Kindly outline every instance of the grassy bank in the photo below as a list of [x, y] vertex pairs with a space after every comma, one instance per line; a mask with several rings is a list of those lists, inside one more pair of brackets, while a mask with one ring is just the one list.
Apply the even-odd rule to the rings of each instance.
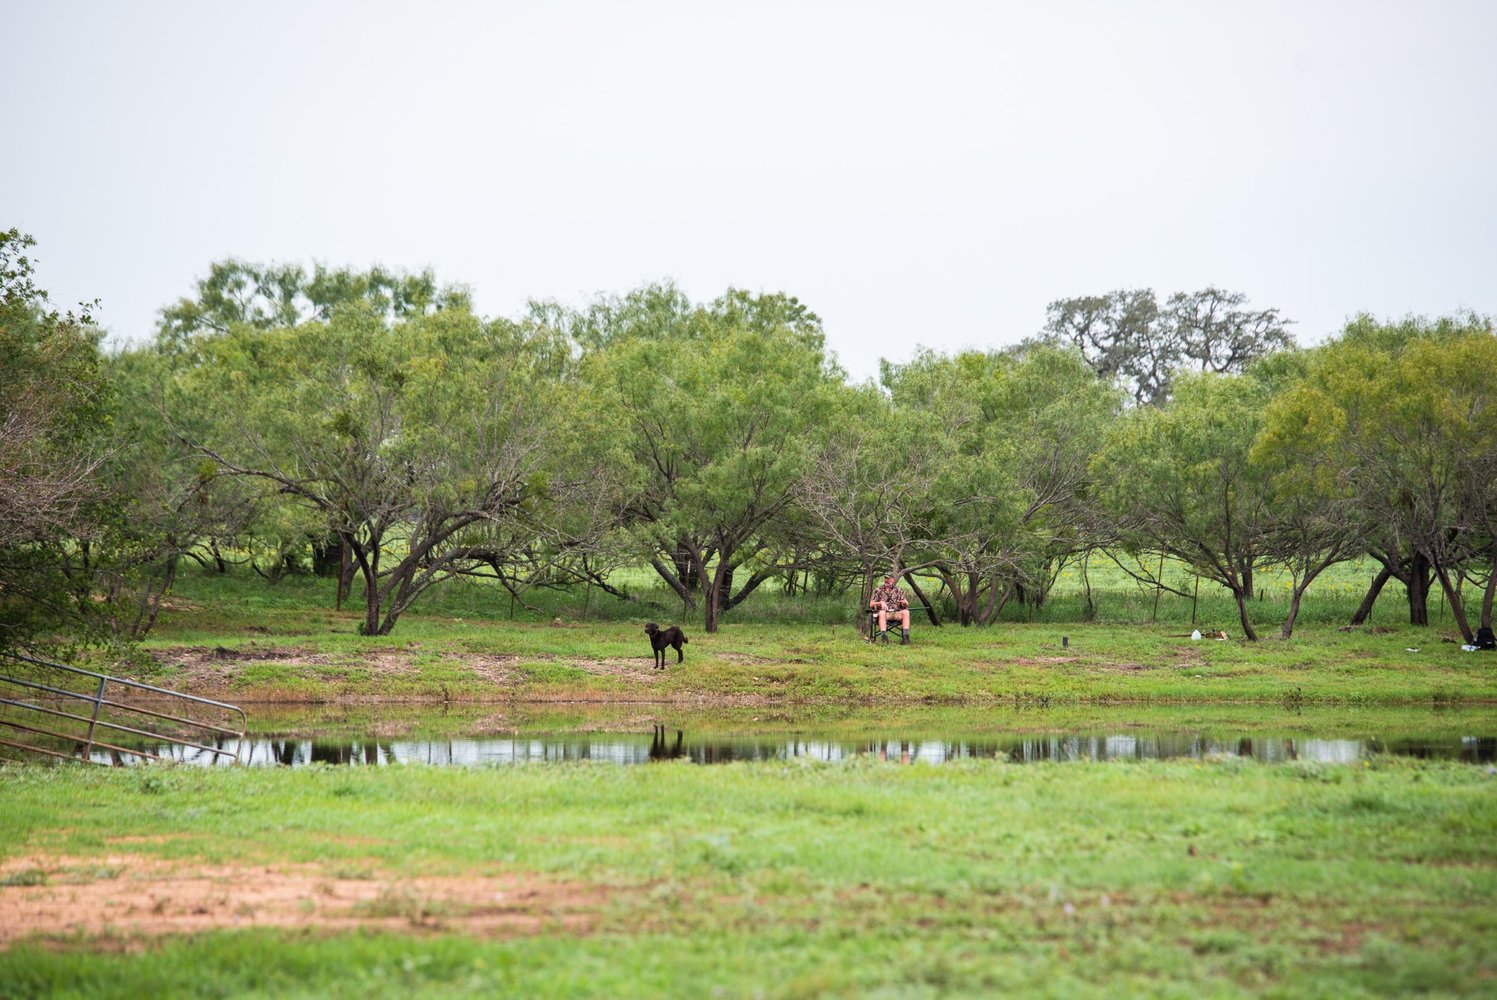
[[708, 995], [946, 994], [1400, 996], [1416, 992], [1479, 996], [1496, 976], [1497, 780], [1487, 769], [1380, 760], [1366, 767], [1225, 763], [1020, 766], [991, 763], [902, 768], [868, 761], [842, 765], [329, 769], [202, 771], [42, 769], [8, 773], [0, 795], [0, 898], [9, 946], [0, 956], [0, 983], [17, 996]]
[[515, 623], [411, 614], [390, 637], [359, 637], [356, 615], [302, 607], [274, 608], [180, 602], [169, 610], [133, 662], [103, 667], [188, 691], [252, 702], [418, 699], [449, 702], [510, 700], [619, 701], [694, 704], [893, 706], [923, 704], [1028, 706], [1127, 703], [1249, 703], [1283, 705], [1483, 704], [1497, 702], [1497, 656], [1465, 653], [1429, 629], [1381, 629], [1344, 633], [1328, 627], [1306, 627], [1288, 641], [1193, 641], [1174, 627], [1016, 624], [980, 629], [915, 627], [913, 646], [874, 646], [863, 641], [851, 626], [731, 624], [710, 635], [691, 628], [685, 663], [655, 672], [640, 622]]
[[[1202, 600], [1196, 625], [1232, 636], [1226, 641], [1190, 640], [1191, 619], [1149, 621], [1148, 601], [1123, 621], [1016, 621], [983, 628], [934, 627], [916, 613], [913, 646], [871, 646], [860, 637], [847, 599], [792, 598], [768, 586], [712, 636], [657, 602], [625, 603], [601, 594], [570, 608], [573, 592], [546, 593], [544, 610], [509, 619], [505, 595], [492, 586], [461, 581], [430, 592], [385, 638], [358, 635], [361, 615], [355, 608], [334, 609], [331, 581], [292, 576], [274, 585], [240, 571], [221, 575], [185, 572], [149, 637], [127, 658], [98, 653], [89, 664], [109, 672], [234, 701], [266, 704], [412, 700], [448, 703], [532, 701], [776, 707], [941, 705], [1019, 708], [1122, 704], [1201, 704], [1429, 706], [1497, 704], [1497, 657], [1465, 653], [1440, 626], [1370, 625], [1347, 633], [1325, 622], [1345, 620], [1334, 589], [1288, 641], [1242, 642], [1231, 610]], [[683, 622], [690, 637], [685, 663], [654, 672], [642, 628], [645, 618]], [[1356, 588], [1343, 580], [1344, 597]]]

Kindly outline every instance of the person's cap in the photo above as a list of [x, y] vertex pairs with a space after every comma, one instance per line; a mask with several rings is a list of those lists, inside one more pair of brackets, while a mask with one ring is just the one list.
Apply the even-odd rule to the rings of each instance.
[[886, 574], [883, 578], [886, 582], [896, 580], [895, 576], [891, 574]]

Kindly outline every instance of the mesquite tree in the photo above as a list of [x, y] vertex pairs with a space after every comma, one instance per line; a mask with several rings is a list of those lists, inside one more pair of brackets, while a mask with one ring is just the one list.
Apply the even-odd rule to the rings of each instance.
[[1267, 397], [1266, 386], [1247, 376], [1196, 375], [1179, 378], [1173, 400], [1164, 408], [1144, 407], [1133, 410], [1113, 428], [1093, 464], [1104, 502], [1118, 519], [1125, 545], [1133, 550], [1161, 553], [1188, 563], [1202, 576], [1228, 588], [1237, 604], [1243, 633], [1249, 641], [1258, 638], [1246, 606], [1253, 592], [1253, 572], [1265, 555], [1269, 497], [1266, 473], [1249, 459]]
[[569, 353], [555, 333], [503, 321], [484, 322], [465, 310], [450, 309], [388, 325], [369, 308], [356, 305], [335, 312], [331, 320], [263, 332], [240, 326], [201, 345], [202, 360], [180, 376], [174, 409], [210, 406], [219, 414], [192, 443], [224, 473], [271, 482], [288, 498], [315, 511], [351, 553], [364, 584], [364, 634], [387, 634], [418, 595], [441, 580], [510, 558], [505, 546], [546, 534], [554, 506], [582, 489], [589, 477], [583, 466], [562, 461], [568, 436], [562, 392]]
[[575, 321], [579, 342], [589, 349], [583, 359], [590, 436], [629, 488], [620, 528], [633, 539], [639, 553], [687, 606], [701, 600], [706, 631], [716, 631], [721, 615], [794, 564], [805, 519], [797, 510], [802, 476], [814, 455], [813, 437], [826, 422], [846, 388], [825, 353], [818, 319], [791, 298], [732, 291], [710, 304], [695, 307], [671, 289], [647, 289]]

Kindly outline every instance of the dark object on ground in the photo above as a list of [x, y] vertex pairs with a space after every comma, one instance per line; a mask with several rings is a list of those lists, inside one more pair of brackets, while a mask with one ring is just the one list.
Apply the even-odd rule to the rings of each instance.
[[662, 630], [654, 621], [646, 624], [644, 631], [650, 638], [655, 660], [654, 666], [658, 669], [665, 669], [665, 650], [671, 646], [677, 651], [679, 664], [684, 659], [682, 647], [690, 641], [681, 629], [674, 624]]
[[1497, 649], [1497, 637], [1494, 637], [1493, 629], [1487, 627], [1477, 628], [1474, 638], [1473, 643], [1479, 650], [1492, 650]]

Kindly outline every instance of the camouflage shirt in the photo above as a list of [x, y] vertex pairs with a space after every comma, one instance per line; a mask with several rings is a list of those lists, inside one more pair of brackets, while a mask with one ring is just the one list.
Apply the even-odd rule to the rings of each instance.
[[876, 607], [881, 605], [892, 610], [900, 610], [908, 608], [908, 600], [902, 589], [895, 583], [879, 586], [874, 592], [871, 598], [871, 603]]

